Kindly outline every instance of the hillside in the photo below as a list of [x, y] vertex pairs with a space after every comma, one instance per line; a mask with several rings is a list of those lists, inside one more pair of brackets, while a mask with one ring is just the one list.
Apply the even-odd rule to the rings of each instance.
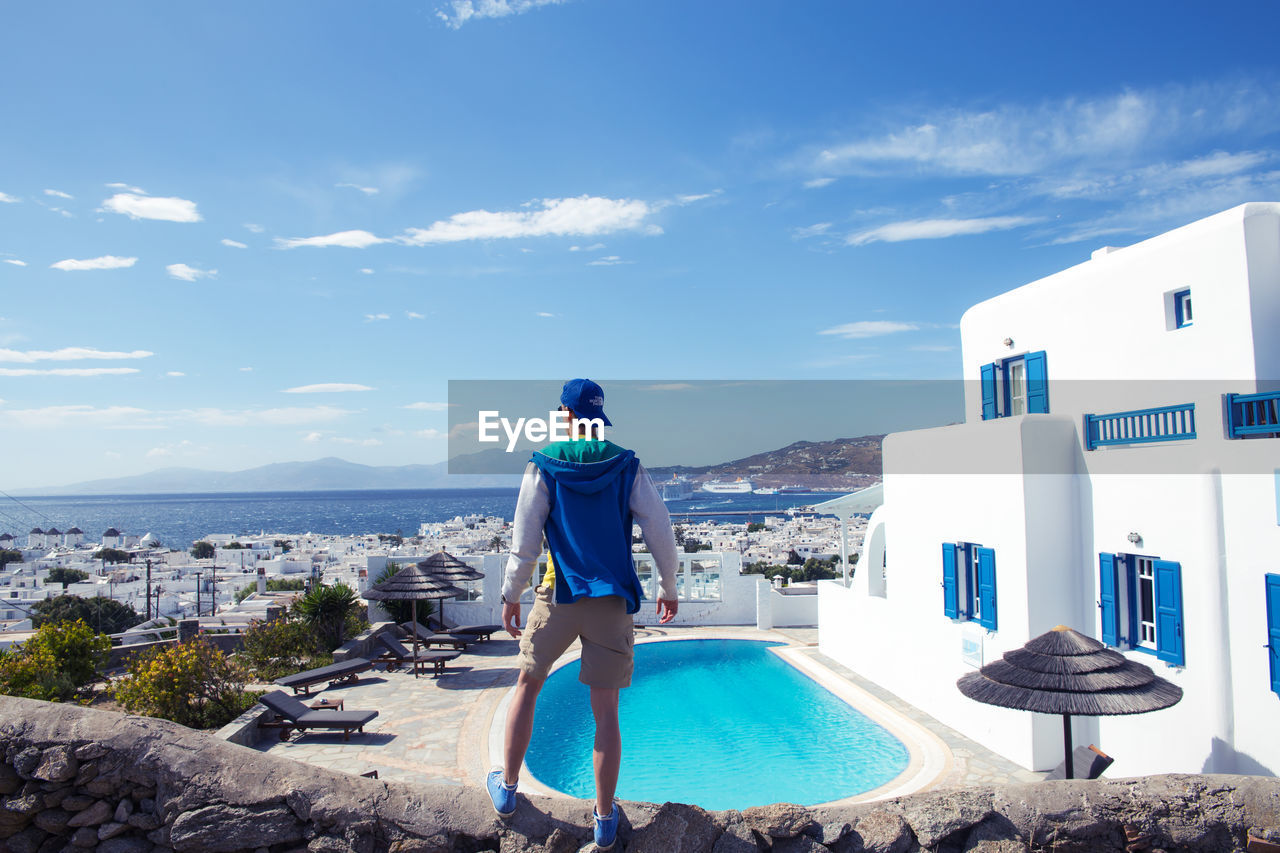
[[677, 474], [699, 483], [715, 480], [730, 481], [740, 478], [749, 478], [756, 487], [776, 487], [797, 486], [820, 489], [850, 489], [868, 485], [880, 479], [882, 471], [881, 452], [882, 434], [817, 442], [799, 441], [782, 448], [715, 465], [698, 467], [680, 466], [656, 468], [650, 470], [656, 480], [666, 480]]

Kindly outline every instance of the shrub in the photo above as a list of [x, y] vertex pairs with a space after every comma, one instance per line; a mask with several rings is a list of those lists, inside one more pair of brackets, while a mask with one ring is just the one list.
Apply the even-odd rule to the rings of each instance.
[[33, 627], [39, 628], [48, 623], [56, 623], [82, 621], [104, 634], [114, 634], [126, 631], [145, 620], [131, 606], [109, 598], [97, 597], [83, 598], [79, 596], [63, 594], [52, 598], [42, 600], [33, 605], [31, 612]]
[[358, 627], [361, 621], [359, 601], [354, 590], [344, 584], [318, 585], [294, 603], [294, 612], [309, 626], [325, 649], [332, 650], [342, 645], [349, 631]]
[[270, 622], [260, 621], [252, 623], [244, 635], [244, 644], [239, 656], [257, 679], [264, 681], [272, 681], [285, 675], [332, 663], [332, 655], [318, 647], [315, 635], [305, 623], [298, 619], [281, 618]]
[[209, 559], [214, 557], [216, 553], [216, 548], [212, 543], [202, 540], [194, 543], [190, 551], [193, 558], [198, 559]]
[[80, 570], [64, 567], [56, 567], [50, 570], [45, 580], [47, 584], [62, 584], [64, 590], [69, 583], [78, 583], [89, 579], [89, 574]]
[[198, 635], [187, 642], [160, 647], [137, 655], [128, 662], [126, 677], [113, 686], [112, 694], [128, 712], [167, 719], [194, 728], [215, 728], [226, 724], [253, 705], [258, 694], [244, 692], [245, 675], [242, 670], [205, 639]]
[[[287, 591], [300, 591], [305, 589], [305, 581], [300, 578], [295, 579], [281, 578], [271, 578], [266, 581], [266, 591], [270, 592]], [[235, 599], [237, 603], [241, 602], [256, 590], [256, 582], [245, 586], [238, 590]]]
[[96, 679], [96, 668], [103, 663], [111, 644], [107, 637], [96, 633], [82, 620], [68, 622], [47, 623], [40, 627], [36, 634], [14, 651], [0, 653], [0, 693], [50, 701], [63, 701], [71, 698], [78, 688]]

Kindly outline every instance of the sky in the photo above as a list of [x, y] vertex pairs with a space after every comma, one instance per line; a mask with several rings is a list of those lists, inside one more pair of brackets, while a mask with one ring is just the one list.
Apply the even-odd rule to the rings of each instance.
[[[3, 4], [0, 15], [0, 266], [0, 489], [42, 487], [176, 466], [229, 470], [333, 455], [373, 466], [439, 462], [446, 457], [449, 380], [560, 380], [578, 376], [691, 387], [699, 380], [955, 379], [961, 374], [957, 321], [967, 306], [1087, 259], [1094, 248], [1131, 243], [1247, 201], [1280, 200], [1280, 6], [1265, 1], [1233, 4], [1228, 15], [1204, 3], [897, 3], [622, 0], [446, 0], [172, 3], [122, 1]], [[760, 451], [778, 446], [778, 435], [759, 433]]]

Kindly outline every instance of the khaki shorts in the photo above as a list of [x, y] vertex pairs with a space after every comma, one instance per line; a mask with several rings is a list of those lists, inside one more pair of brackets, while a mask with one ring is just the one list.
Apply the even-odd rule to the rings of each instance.
[[539, 585], [536, 590], [536, 597], [520, 640], [519, 669], [527, 675], [544, 681], [555, 662], [575, 640], [581, 639], [582, 649], [579, 681], [592, 687], [614, 689], [630, 686], [633, 667], [634, 624], [622, 597], [582, 598], [569, 604], [555, 604], [553, 589]]

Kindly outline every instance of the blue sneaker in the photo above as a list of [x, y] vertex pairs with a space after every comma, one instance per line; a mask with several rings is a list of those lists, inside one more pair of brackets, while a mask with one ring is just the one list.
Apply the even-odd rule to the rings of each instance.
[[594, 825], [594, 840], [597, 850], [602, 851], [610, 850], [615, 844], [617, 833], [619, 816], [617, 806], [613, 804], [610, 815], [606, 817], [598, 816], [593, 807]]
[[490, 772], [486, 778], [486, 787], [491, 799], [492, 804], [497, 814], [504, 819], [512, 816], [516, 810], [516, 785], [505, 785], [504, 770], [499, 769]]

